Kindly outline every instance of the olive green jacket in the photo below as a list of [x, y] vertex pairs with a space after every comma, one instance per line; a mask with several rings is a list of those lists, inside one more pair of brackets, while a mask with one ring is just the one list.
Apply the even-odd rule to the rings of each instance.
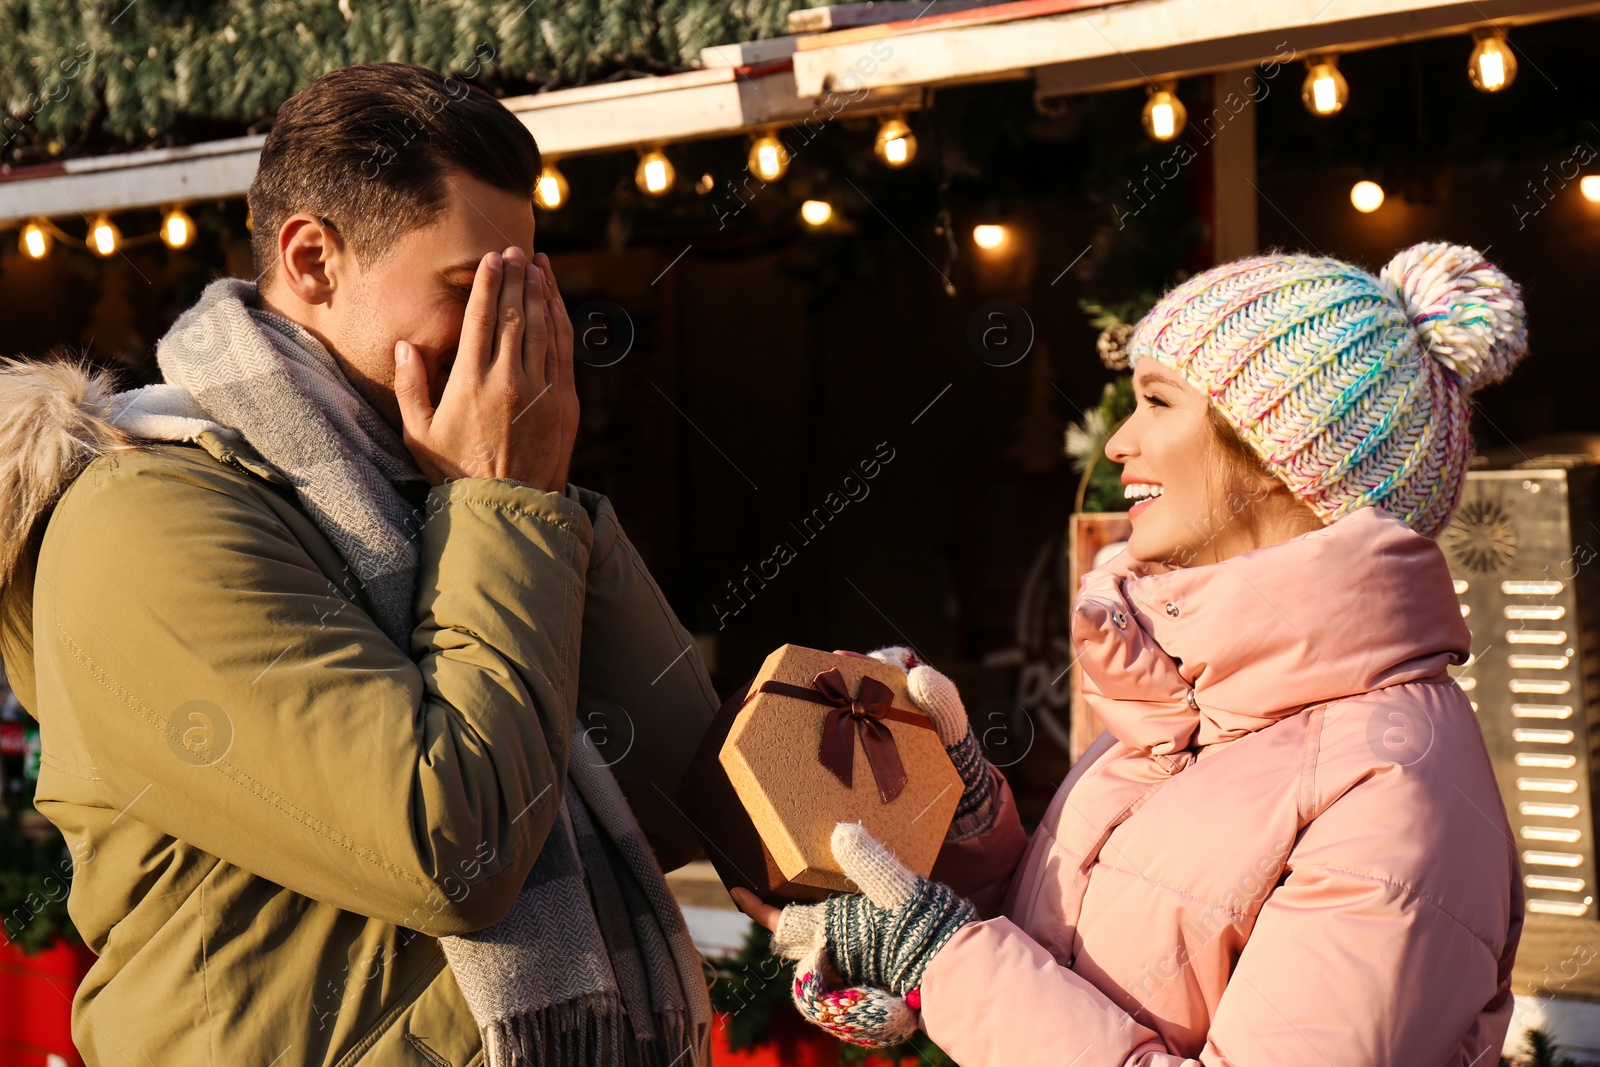
[[36, 804], [65, 834], [76, 860], [69, 914], [98, 958], [74, 1000], [74, 1040], [90, 1065], [477, 1065], [479, 1035], [436, 938], [486, 927], [508, 910], [552, 825], [563, 791], [574, 713], [593, 730], [664, 869], [682, 865], [699, 847], [669, 799], [718, 703], [698, 654], [600, 495], [570, 487], [564, 496], [508, 480], [466, 479], [433, 489], [422, 506], [415, 624], [409, 650], [398, 650], [370, 618], [360, 586], [279, 473], [245, 447], [205, 433], [198, 444], [160, 444], [97, 458], [62, 496], [38, 545], [31, 638], [12, 636], [0, 650], [23, 704], [40, 719], [43, 752]]

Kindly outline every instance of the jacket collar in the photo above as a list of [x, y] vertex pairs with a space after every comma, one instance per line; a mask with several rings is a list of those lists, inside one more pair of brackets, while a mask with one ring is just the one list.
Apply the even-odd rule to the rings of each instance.
[[260, 456], [260, 454], [241, 437], [230, 438], [209, 429], [198, 431], [193, 440], [219, 461], [236, 467], [283, 488], [294, 489], [293, 483], [279, 470]]
[[[269, 463], [241, 437], [230, 438], [210, 430], [202, 430], [192, 439], [216, 459], [262, 479], [293, 495], [295, 490], [294, 483], [276, 467]], [[410, 480], [394, 483], [395, 490], [414, 508], [423, 508], [433, 487], [424, 480]]]
[[1159, 755], [1235, 739], [1319, 703], [1443, 673], [1446, 666], [1467, 661], [1471, 635], [1462, 617], [1445, 558], [1436, 543], [1380, 509], [1368, 506], [1318, 530], [1214, 564], [1177, 569], [1134, 562], [1126, 551], [1082, 578], [1071, 627], [1086, 700], [1118, 740], [1134, 750]]

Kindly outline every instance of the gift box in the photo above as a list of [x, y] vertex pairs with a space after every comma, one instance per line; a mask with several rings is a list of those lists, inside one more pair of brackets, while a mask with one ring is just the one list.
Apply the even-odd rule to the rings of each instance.
[[857, 891], [857, 887], [840, 871], [831, 851], [831, 834], [837, 821], [860, 822], [915, 872], [929, 875], [964, 788], [931, 722], [908, 697], [904, 672], [890, 665], [785, 644], [769, 656], [753, 680], [723, 704], [689, 769], [678, 799], [726, 886], [745, 886], [772, 904], [823, 899], [831, 891]]

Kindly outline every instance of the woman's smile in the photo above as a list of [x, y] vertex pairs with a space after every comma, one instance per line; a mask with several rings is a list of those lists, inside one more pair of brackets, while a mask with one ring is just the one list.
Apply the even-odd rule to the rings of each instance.
[[1136, 501], [1130, 508], [1128, 513], [1130, 518], [1148, 509], [1163, 493], [1164, 487], [1158, 483], [1149, 482], [1129, 478], [1124, 475], [1124, 498]]

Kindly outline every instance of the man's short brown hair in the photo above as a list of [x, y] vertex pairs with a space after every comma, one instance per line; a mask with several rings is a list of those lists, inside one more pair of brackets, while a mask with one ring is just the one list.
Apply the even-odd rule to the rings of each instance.
[[434, 221], [446, 201], [446, 174], [457, 170], [496, 188], [531, 197], [542, 167], [538, 146], [529, 130], [501, 103], [481, 89], [422, 66], [402, 62], [350, 66], [323, 75], [280, 106], [261, 152], [259, 168], [246, 197], [253, 217], [252, 253], [258, 278], [269, 280], [278, 255], [278, 234], [284, 222], [298, 212], [312, 212], [333, 225], [363, 263], [380, 262], [404, 233]]

